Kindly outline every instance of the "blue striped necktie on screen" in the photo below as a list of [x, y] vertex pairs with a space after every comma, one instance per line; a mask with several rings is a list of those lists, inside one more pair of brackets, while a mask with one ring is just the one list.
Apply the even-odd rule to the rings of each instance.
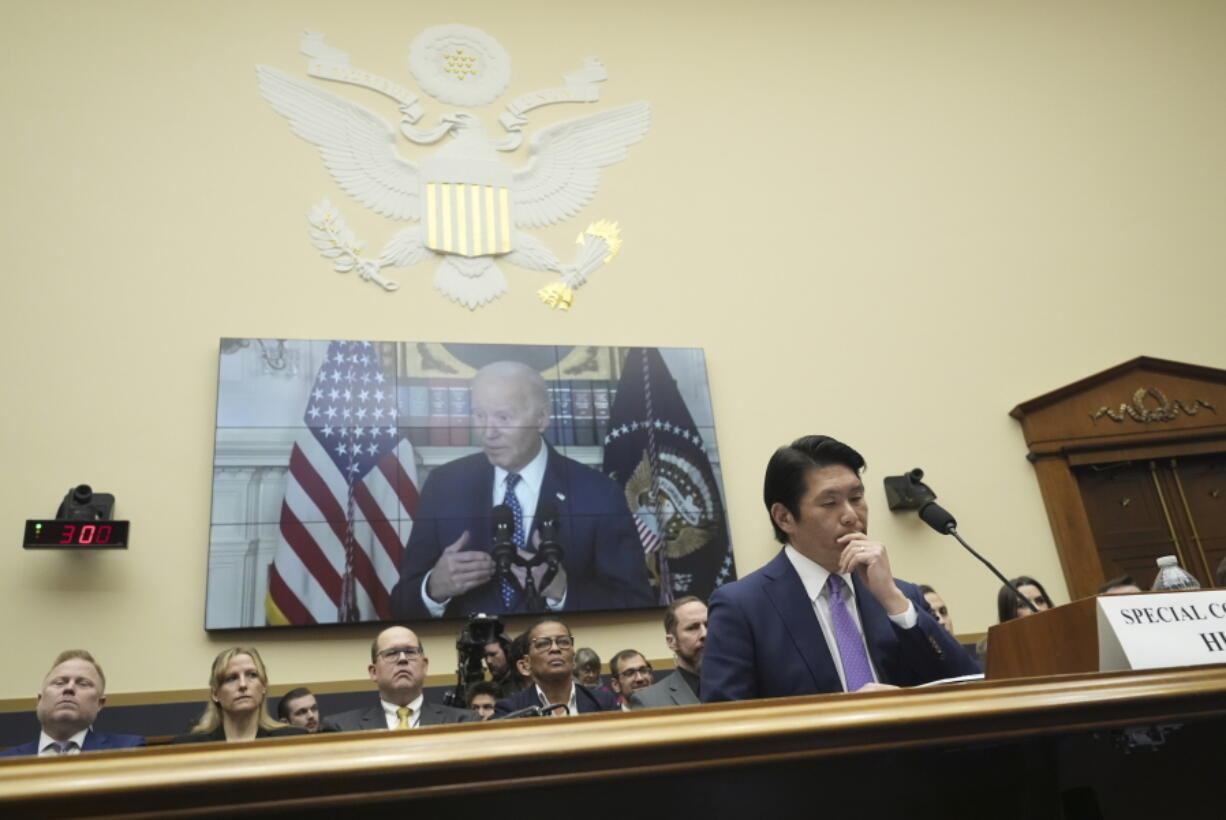
[[830, 610], [835, 631], [836, 643], [840, 655], [848, 692], [854, 692], [874, 679], [860, 630], [850, 612], [843, 596], [845, 583], [841, 576], [832, 573], [828, 577], [827, 583], [830, 593]]
[[[523, 509], [516, 494], [515, 489], [522, 476], [516, 473], [508, 473], [505, 479], [505, 492], [502, 503], [512, 511], [514, 520], [513, 540], [517, 549], [524, 549], [525, 542]], [[513, 612], [518, 602], [519, 595], [517, 591], [508, 580], [504, 579], [501, 584], [501, 596], [507, 612]]]

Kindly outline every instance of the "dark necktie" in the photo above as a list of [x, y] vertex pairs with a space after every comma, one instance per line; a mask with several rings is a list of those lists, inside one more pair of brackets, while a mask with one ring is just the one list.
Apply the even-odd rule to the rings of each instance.
[[[512, 539], [517, 549], [524, 549], [525, 542], [523, 509], [516, 494], [515, 489], [522, 477], [516, 473], [508, 473], [505, 479], [505, 491], [502, 503], [512, 511], [514, 520], [514, 528]], [[506, 611], [513, 612], [518, 602], [519, 594], [508, 579], [503, 579], [500, 587], [501, 595]]]
[[860, 630], [848, 609], [843, 593], [846, 585], [843, 579], [838, 574], [829, 574], [827, 584], [830, 594], [830, 610], [835, 632], [836, 644], [840, 653], [847, 691], [854, 692], [874, 679]]
[[54, 741], [48, 746], [53, 750], [55, 755], [66, 755], [77, 748], [76, 742], [72, 740]]

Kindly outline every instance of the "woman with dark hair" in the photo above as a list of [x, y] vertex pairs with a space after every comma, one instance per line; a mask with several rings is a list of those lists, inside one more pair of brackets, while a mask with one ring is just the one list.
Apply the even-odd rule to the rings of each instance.
[[[1014, 591], [1007, 586], [1002, 586], [998, 593], [998, 616], [1001, 623], [1035, 613], [1019, 599]], [[1020, 576], [1010, 580], [1010, 584], [1035, 605], [1035, 609], [1041, 611], [1051, 608], [1051, 600], [1040, 583], [1036, 580], [1028, 576]]]
[[262, 737], [306, 734], [305, 730], [279, 723], [269, 716], [265, 708], [268, 686], [268, 678], [265, 666], [257, 651], [251, 647], [233, 647], [220, 653], [214, 660], [210, 677], [211, 698], [202, 716], [189, 734], [176, 737], [172, 743], [219, 741], [235, 742]]

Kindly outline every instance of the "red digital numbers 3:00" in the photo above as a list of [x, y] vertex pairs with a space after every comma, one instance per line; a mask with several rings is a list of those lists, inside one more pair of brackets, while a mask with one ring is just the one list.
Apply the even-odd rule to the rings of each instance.
[[97, 525], [91, 524], [81, 525], [79, 535], [77, 531], [77, 525], [71, 524], [65, 524], [59, 544], [78, 544], [82, 545], [95, 544], [106, 544], [110, 542], [112, 531], [112, 525]]

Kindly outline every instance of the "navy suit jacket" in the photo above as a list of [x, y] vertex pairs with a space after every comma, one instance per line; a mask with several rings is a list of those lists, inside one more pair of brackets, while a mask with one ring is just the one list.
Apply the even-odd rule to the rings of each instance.
[[[703, 702], [791, 696], [845, 691], [802, 581], [782, 550], [770, 563], [755, 572], [717, 590], [710, 599], [708, 632], [701, 675], [701, 695]], [[853, 573], [857, 604], [868, 650], [881, 683], [908, 686], [981, 671], [955, 638], [938, 625], [917, 586], [895, 578], [896, 583], [917, 609], [917, 623], [911, 630], [898, 628], [858, 575]]]
[[[82, 744], [82, 752], [100, 751], [123, 748], [137, 747], [147, 745], [144, 736], [121, 734], [112, 734], [100, 733], [90, 730], [86, 735]], [[35, 740], [0, 752], [0, 757], [37, 755], [39, 751], [38, 746], [39, 741]]]
[[[621, 488], [608, 477], [549, 448], [538, 504], [552, 504], [560, 513], [559, 541], [564, 551], [563, 565], [568, 577], [564, 610], [616, 609], [654, 606], [656, 602], [648, 581], [643, 550]], [[468, 530], [470, 540], [466, 550], [492, 551], [491, 502], [494, 496], [494, 468], [482, 452], [445, 463], [430, 473], [421, 492], [418, 508], [402, 561], [401, 580], [393, 590], [391, 606], [394, 618], [417, 619], [431, 617], [422, 600], [422, 583], [446, 547]], [[476, 612], [506, 613], [495, 579], [450, 600], [443, 615], [461, 616]]]
[[[593, 690], [588, 687], [575, 683], [577, 712], [583, 714], [606, 711], [620, 711], [621, 708], [612, 694], [599, 690]], [[509, 697], [495, 702], [495, 716], [506, 715], [524, 708], [541, 705], [535, 684]]]

